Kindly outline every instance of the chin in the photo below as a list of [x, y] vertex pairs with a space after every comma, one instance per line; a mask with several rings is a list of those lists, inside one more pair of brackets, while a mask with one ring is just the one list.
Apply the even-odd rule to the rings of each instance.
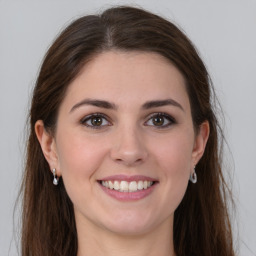
[[159, 219], [154, 216], [147, 216], [143, 214], [139, 213], [140, 214], [131, 213], [118, 215], [112, 216], [111, 220], [110, 220], [104, 224], [105, 228], [113, 233], [120, 235], [127, 236], [136, 236], [145, 234], [150, 232], [150, 231], [155, 229], [161, 223], [161, 219]]
[[143, 235], [151, 231], [150, 225], [148, 226], [130, 224], [128, 225], [121, 224], [119, 225], [111, 226], [107, 227], [107, 231], [108, 230], [111, 232], [120, 236], [138, 236]]

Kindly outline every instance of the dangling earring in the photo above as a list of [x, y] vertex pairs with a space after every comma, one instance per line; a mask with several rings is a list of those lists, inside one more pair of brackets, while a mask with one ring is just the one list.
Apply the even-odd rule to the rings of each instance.
[[190, 175], [190, 180], [192, 183], [196, 183], [197, 181], [197, 175], [195, 171], [195, 167], [194, 166], [194, 170]]
[[53, 175], [53, 184], [57, 186], [59, 181], [59, 179], [57, 175], [56, 176], [56, 171], [55, 167], [52, 171]]

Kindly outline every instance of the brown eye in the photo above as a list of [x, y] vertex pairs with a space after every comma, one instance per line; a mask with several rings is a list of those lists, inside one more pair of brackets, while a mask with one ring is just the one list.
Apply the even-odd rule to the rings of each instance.
[[92, 117], [91, 120], [91, 124], [94, 126], [101, 126], [103, 122], [102, 117]]
[[169, 114], [163, 113], [155, 113], [154, 115], [153, 113], [145, 124], [147, 126], [152, 126], [156, 128], [167, 128], [172, 125], [176, 123], [175, 119], [171, 116]]
[[94, 128], [97, 129], [105, 127], [111, 125], [111, 124], [106, 117], [102, 114], [95, 114], [87, 116], [80, 121], [81, 123], [82, 124], [90, 128]]
[[162, 116], [155, 116], [157, 117], [153, 117], [152, 121], [155, 126], [162, 126], [163, 125], [165, 120], [164, 119]]

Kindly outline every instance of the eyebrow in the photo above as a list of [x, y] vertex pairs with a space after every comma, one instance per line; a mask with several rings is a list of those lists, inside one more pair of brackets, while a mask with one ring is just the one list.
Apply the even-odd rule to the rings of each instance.
[[71, 112], [80, 107], [84, 105], [90, 105], [95, 106], [100, 108], [111, 109], [117, 109], [117, 106], [114, 104], [107, 101], [102, 100], [90, 99], [84, 99], [73, 106], [70, 111]]
[[184, 109], [181, 104], [176, 101], [172, 99], [167, 99], [165, 100], [160, 100], [145, 102], [147, 103], [143, 104], [142, 108], [144, 109], [148, 109], [152, 108], [165, 106], [169, 105], [177, 107], [184, 111]]
[[[95, 106], [101, 108], [117, 110], [117, 106], [113, 103], [103, 100], [91, 99], [84, 99], [76, 104], [71, 108], [70, 112], [72, 112], [76, 109], [84, 105], [88, 105]], [[149, 101], [145, 103], [142, 105], [142, 109], [148, 109], [152, 108], [165, 106], [169, 105], [177, 107], [184, 111], [184, 108], [176, 101], [172, 99], [167, 99], [165, 100], [159, 100]]]

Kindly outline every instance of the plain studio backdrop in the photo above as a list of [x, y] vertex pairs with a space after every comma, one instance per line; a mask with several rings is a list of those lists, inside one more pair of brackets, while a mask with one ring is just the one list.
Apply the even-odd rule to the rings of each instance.
[[246, 256], [256, 255], [256, 188], [255, 184], [256, 176], [256, 74], [256, 0], [218, 0], [214, 1], [206, 0], [149, 0], [127, 1], [85, 0], [76, 1], [70, 0], [21, 0], [0, 0], [0, 118], [0, 162], [1, 166], [0, 179], [0, 256], [13, 256], [18, 255], [15, 239], [18, 233], [18, 226], [19, 206], [14, 219], [13, 212], [24, 164], [25, 128], [30, 96], [36, 79], [41, 61], [47, 49], [60, 30], [76, 18], [82, 15], [98, 12], [113, 5], [124, 4], [128, 5], [139, 6], [163, 16], [179, 25], [194, 43], [198, 49], [209, 70], [225, 115], [225, 135], [232, 154], [226, 151], [225, 160], [226, 173], [234, 169], [232, 176], [234, 195], [237, 208], [236, 217], [236, 223], [234, 224], [235, 244], [240, 251], [239, 255]]

